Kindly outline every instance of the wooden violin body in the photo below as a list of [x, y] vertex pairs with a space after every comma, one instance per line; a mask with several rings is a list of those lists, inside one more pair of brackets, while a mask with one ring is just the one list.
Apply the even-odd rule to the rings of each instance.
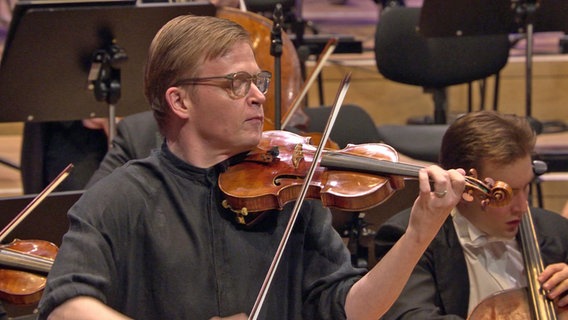
[[[219, 185], [225, 196], [223, 205], [235, 212], [239, 223], [248, 225], [254, 223], [258, 213], [273, 209], [282, 209], [285, 204], [296, 200], [308, 171], [314, 161], [315, 146], [311, 144], [308, 138], [284, 131], [273, 130], [263, 132], [263, 136], [257, 148], [249, 153], [245, 160], [228, 168], [219, 178]], [[398, 155], [392, 147], [381, 143], [350, 145], [341, 150], [326, 150], [315, 172], [305, 197], [321, 200], [324, 206], [347, 211], [363, 211], [378, 205], [387, 199], [397, 190], [404, 188], [404, 177], [418, 177], [419, 167], [406, 164], [397, 163]], [[509, 200], [512, 192], [509, 186], [503, 183], [495, 183], [495, 187], [486, 185], [472, 177], [467, 177], [465, 199], [469, 201], [477, 199], [486, 205], [501, 205]]]
[[[225, 205], [232, 208], [246, 208], [246, 212], [241, 211], [244, 220], [248, 213], [260, 212], [272, 209], [282, 209], [285, 204], [297, 199], [298, 192], [302, 186], [307, 172], [313, 161], [313, 157], [316, 147], [309, 143], [309, 138], [282, 131], [268, 131], [263, 133], [263, 138], [257, 149], [251, 153], [247, 160], [239, 165], [233, 166], [220, 176], [219, 183], [221, 189], [226, 195]], [[403, 177], [392, 179], [372, 174], [330, 170], [320, 167], [316, 172], [309, 189], [307, 197], [311, 199], [320, 199], [324, 206], [335, 208], [347, 211], [359, 211], [372, 208], [388, 198], [394, 191], [404, 187]], [[367, 145], [349, 146], [341, 152], [370, 156], [379, 159], [385, 159], [391, 161], [397, 161], [397, 155], [393, 148], [384, 144], [369, 144]], [[278, 155], [271, 155], [270, 151], [274, 147], [278, 147]]]
[[17, 239], [8, 244], [0, 246], [0, 264], [5, 267], [9, 267], [9, 269], [0, 269], [0, 298], [14, 304], [28, 304], [37, 303], [41, 297], [46, 283], [46, 276], [49, 271], [58, 251], [58, 247], [48, 241], [38, 240], [19, 240]]
[[[8, 269], [0, 269], [0, 298], [15, 304], [26, 304], [37, 303], [41, 297], [46, 283], [46, 275], [50, 270], [58, 250], [57, 246], [50, 242], [42, 240], [22, 240], [16, 239], [7, 244], [0, 245], [0, 265]], [[74, 165], [70, 164], [9, 223], [4, 227], [0, 233], [0, 241], [4, 240], [8, 234], [22, 222], [62, 181], [68, 177], [68, 176]]]

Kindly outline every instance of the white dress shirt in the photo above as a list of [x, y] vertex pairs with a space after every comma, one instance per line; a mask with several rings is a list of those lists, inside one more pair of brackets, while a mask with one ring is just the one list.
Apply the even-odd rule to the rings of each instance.
[[510, 239], [498, 238], [489, 236], [476, 227], [455, 209], [452, 213], [453, 221], [459, 240], [464, 251], [468, 272], [470, 286], [469, 313], [485, 298], [492, 294], [503, 290], [522, 287], [526, 285], [526, 277], [524, 274], [524, 265], [522, 253], [517, 242], [514, 238]]

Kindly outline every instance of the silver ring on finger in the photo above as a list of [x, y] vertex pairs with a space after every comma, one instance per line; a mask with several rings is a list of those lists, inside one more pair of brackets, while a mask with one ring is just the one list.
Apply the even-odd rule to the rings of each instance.
[[435, 191], [434, 194], [437, 198], [444, 198], [446, 196], [447, 192], [447, 190], [442, 190], [444, 191]]

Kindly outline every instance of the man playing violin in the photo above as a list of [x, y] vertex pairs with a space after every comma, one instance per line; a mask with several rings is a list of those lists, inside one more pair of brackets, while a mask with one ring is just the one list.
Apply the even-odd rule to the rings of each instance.
[[[418, 263], [400, 297], [383, 319], [464, 319], [471, 315], [475, 308], [484, 299], [492, 295], [527, 286], [527, 280], [519, 233], [522, 216], [527, 213], [529, 189], [534, 177], [531, 157], [536, 137], [531, 127], [525, 118], [512, 115], [504, 115], [491, 111], [481, 111], [467, 114], [452, 123], [443, 137], [440, 155], [440, 163], [443, 168], [461, 167], [467, 170], [475, 168], [479, 178], [487, 177], [508, 183], [513, 192], [510, 204], [500, 207], [483, 206], [478, 202], [461, 201], [444, 224]], [[568, 220], [558, 214], [536, 208], [531, 209], [545, 270], [538, 277], [538, 281], [558, 308], [565, 307], [568, 303], [567, 291], [568, 287]], [[408, 210], [394, 216], [379, 228], [375, 240], [377, 257], [385, 255], [405, 232], [409, 215]]]
[[[147, 158], [130, 162], [94, 184], [69, 211], [70, 228], [64, 239], [48, 278], [48, 282], [39, 306], [39, 319], [207, 319], [220, 317], [245, 318], [255, 301], [291, 213], [292, 204], [266, 213], [261, 221], [250, 227], [238, 224], [232, 211], [222, 206], [223, 195], [218, 187], [218, 177], [229, 166], [258, 144], [262, 136], [264, 102], [271, 75], [258, 67], [247, 32], [237, 23], [214, 17], [180, 16], [170, 21], [159, 31], [151, 44], [145, 72], [145, 94], [150, 103], [164, 139], [162, 147]], [[330, 212], [316, 200], [305, 201], [260, 311], [260, 319], [376, 319], [388, 309], [400, 292], [413, 267], [447, 216], [460, 199], [465, 183], [464, 170], [443, 170], [436, 165], [420, 170], [419, 179], [420, 189], [408, 231], [378, 265], [368, 272], [352, 267], [350, 254], [332, 225]]]

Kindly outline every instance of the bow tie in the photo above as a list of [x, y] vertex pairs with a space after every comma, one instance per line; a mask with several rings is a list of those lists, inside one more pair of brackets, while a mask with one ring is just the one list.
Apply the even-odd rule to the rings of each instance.
[[506, 247], [508, 245], [510, 246], [514, 244], [516, 240], [514, 239], [508, 239], [500, 238], [489, 236], [481, 236], [473, 240], [467, 240], [463, 242], [464, 246], [467, 246], [471, 248], [483, 248], [494, 245], [498, 244], [502, 244]]

